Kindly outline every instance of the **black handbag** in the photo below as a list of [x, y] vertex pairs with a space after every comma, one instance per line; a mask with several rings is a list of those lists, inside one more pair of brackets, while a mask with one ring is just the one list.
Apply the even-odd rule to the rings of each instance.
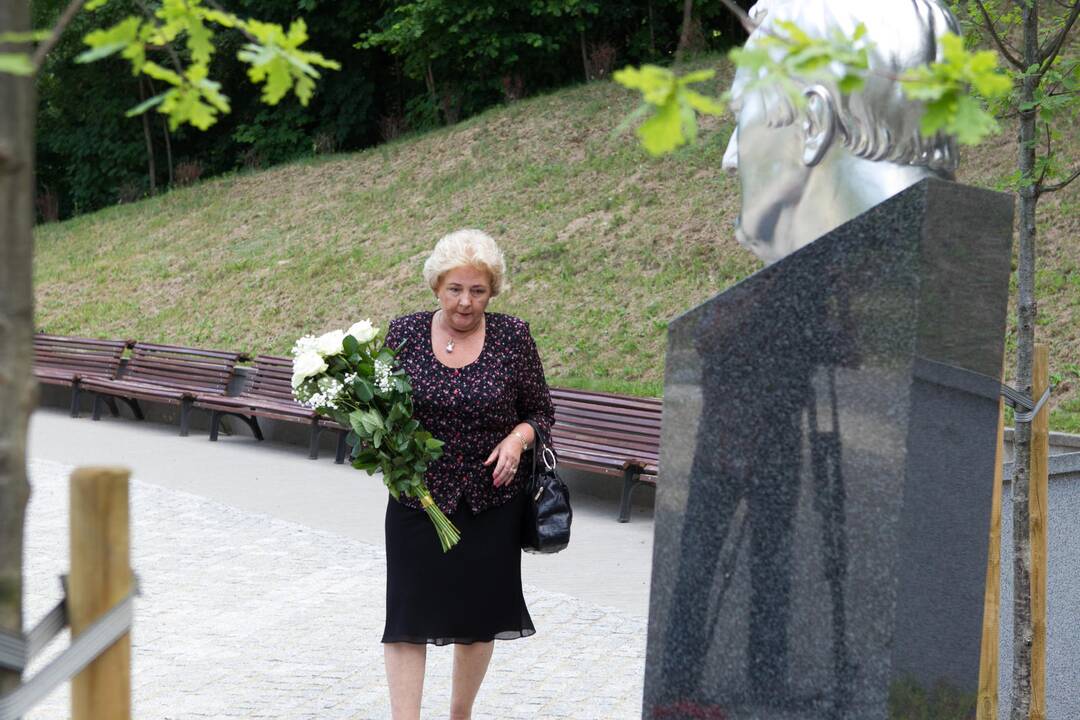
[[522, 549], [526, 552], [540, 554], [556, 553], [567, 547], [569, 542], [572, 517], [569, 489], [556, 472], [557, 459], [553, 450], [544, 441], [542, 434], [535, 423], [528, 421], [535, 434], [531, 475], [526, 488], [526, 507], [523, 518], [522, 539]]

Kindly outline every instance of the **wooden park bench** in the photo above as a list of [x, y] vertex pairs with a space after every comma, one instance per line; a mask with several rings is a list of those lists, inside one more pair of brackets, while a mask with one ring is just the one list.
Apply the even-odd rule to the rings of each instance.
[[662, 406], [662, 400], [552, 387], [551, 395], [555, 410], [555, 421], [552, 431], [552, 441], [560, 464], [569, 467], [622, 477], [623, 485], [618, 520], [622, 522], [629, 522], [632, 491], [641, 484], [657, 484]]
[[83, 389], [95, 393], [93, 420], [100, 420], [101, 405], [109, 398], [118, 398], [128, 405], [138, 420], [145, 419], [138, 400], [154, 401], [180, 406], [180, 436], [188, 436], [191, 409], [197, 397], [213, 395], [224, 396], [236, 364], [242, 357], [240, 353], [138, 342], [133, 345], [131, 357], [124, 373], [117, 379], [93, 378], [82, 381]]
[[320, 431], [329, 425], [311, 409], [297, 402], [293, 397], [291, 382], [292, 370], [292, 358], [259, 354], [255, 359], [255, 373], [247, 389], [237, 396], [200, 395], [196, 398], [195, 407], [212, 411], [209, 440], [217, 441], [221, 418], [228, 415], [239, 418], [249, 426], [257, 440], [264, 440], [258, 422], [259, 417], [284, 421], [304, 423], [310, 426], [309, 457], [316, 460], [318, 456]]
[[[80, 395], [84, 379], [93, 378], [115, 379], [119, 371], [122, 356], [129, 343], [125, 340], [105, 340], [44, 334], [34, 334], [33, 374], [39, 383], [71, 387], [71, 417], [78, 417]], [[115, 413], [115, 404], [111, 408]]]

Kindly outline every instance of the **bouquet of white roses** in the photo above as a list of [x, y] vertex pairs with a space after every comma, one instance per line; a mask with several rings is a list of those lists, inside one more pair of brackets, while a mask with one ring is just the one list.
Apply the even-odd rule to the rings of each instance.
[[433, 523], [444, 553], [460, 540], [460, 533], [434, 502], [423, 478], [430, 462], [441, 456], [443, 443], [424, 430], [413, 416], [412, 389], [406, 374], [394, 366], [395, 351], [379, 339], [379, 330], [367, 319], [354, 324], [347, 331], [335, 330], [319, 336], [304, 336], [293, 347], [293, 394], [299, 402], [351, 429], [346, 440], [352, 448], [352, 466], [373, 473], [381, 469], [384, 482], [395, 499], [402, 495], [417, 498]]

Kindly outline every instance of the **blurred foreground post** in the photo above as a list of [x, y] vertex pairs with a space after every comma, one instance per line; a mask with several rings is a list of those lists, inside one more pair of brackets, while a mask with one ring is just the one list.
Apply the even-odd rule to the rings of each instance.
[[[128, 489], [129, 471], [121, 468], [92, 468], [78, 468], [71, 475], [70, 490], [71, 541], [70, 556], [71, 567], [68, 585], [68, 608], [73, 638], [130, 593], [132, 581], [129, 552], [129, 500]], [[131, 720], [131, 682], [130, 635], [125, 635], [72, 680], [72, 720]]]
[[[1046, 720], [1046, 630], [1047, 624], [1048, 520], [1048, 456], [1049, 452], [1048, 405], [1044, 404], [1032, 421], [1031, 440], [1031, 466], [1029, 502], [1031, 561], [1031, 609], [1032, 623], [1031, 680], [1032, 695], [1029, 720]], [[1035, 344], [1032, 386], [1032, 397], [1038, 400], [1049, 385], [1049, 354], [1047, 344]]]
[[977, 712], [977, 720], [998, 720], [999, 653], [1000, 633], [1000, 559], [1004, 447], [1004, 397], [999, 399], [999, 417], [995, 457], [986, 579]]

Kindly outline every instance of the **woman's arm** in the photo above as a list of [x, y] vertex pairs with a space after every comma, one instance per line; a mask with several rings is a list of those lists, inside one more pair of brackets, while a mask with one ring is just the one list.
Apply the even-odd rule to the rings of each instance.
[[[518, 368], [518, 391], [516, 406], [518, 418], [523, 421], [532, 420], [539, 428], [543, 436], [541, 441], [550, 442], [551, 428], [554, 422], [554, 410], [539, 353], [527, 323], [524, 323], [524, 330]], [[532, 429], [527, 423], [522, 422], [515, 430], [523, 433], [530, 448], [536, 443]], [[520, 429], [526, 428], [527, 434]]]
[[554, 421], [554, 411], [539, 354], [526, 322], [522, 324], [519, 350], [516, 357], [514, 377], [516, 381], [515, 413], [519, 421], [505, 438], [499, 443], [485, 462], [489, 466], [494, 463], [493, 475], [495, 487], [510, 484], [516, 475], [521, 455], [525, 449], [533, 447], [537, 441], [533, 429], [525, 420], [532, 420], [539, 428], [546, 443], [549, 439], [551, 427]]

